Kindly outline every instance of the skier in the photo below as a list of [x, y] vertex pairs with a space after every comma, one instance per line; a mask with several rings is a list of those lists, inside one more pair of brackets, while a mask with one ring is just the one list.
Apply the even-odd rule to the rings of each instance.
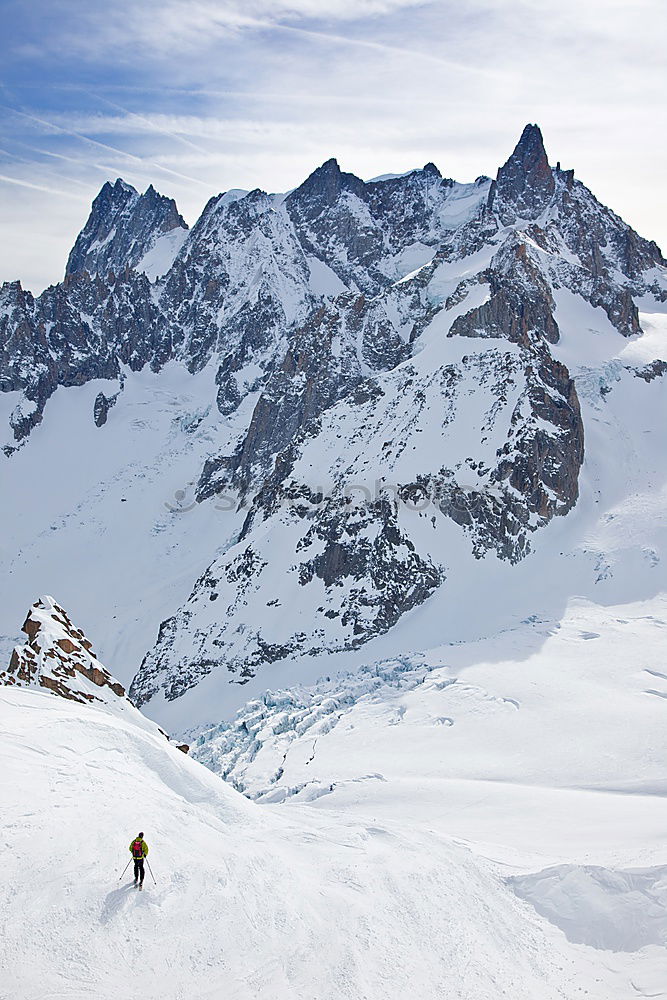
[[135, 839], [130, 843], [129, 850], [134, 861], [134, 884], [139, 884], [139, 888], [143, 888], [144, 874], [144, 859], [148, 853], [148, 845], [143, 839], [144, 833], [140, 832]]

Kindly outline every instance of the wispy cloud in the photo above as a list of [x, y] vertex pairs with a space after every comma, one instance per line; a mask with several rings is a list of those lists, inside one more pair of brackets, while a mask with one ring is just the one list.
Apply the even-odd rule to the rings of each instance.
[[0, 174], [0, 182], [25, 188], [32, 190], [41, 192], [60, 197], [72, 198], [73, 200], [80, 201], [78, 197], [74, 196], [70, 191], [49, 187], [3, 174]]
[[143, 131], [148, 130], [168, 137], [191, 148], [200, 153], [208, 155], [209, 151], [185, 138], [183, 134], [176, 131], [172, 131], [163, 124], [158, 123], [155, 118], [150, 118], [145, 115], [130, 111], [122, 106], [100, 95], [94, 95], [91, 93], [92, 96], [103, 103], [119, 111], [123, 114], [125, 121], [133, 121], [138, 123], [139, 131]]
[[[100, 170], [107, 174], [112, 173], [115, 167], [107, 163], [99, 163], [84, 155], [75, 156], [57, 152], [33, 145], [15, 139], [11, 141], [18, 147], [25, 149], [48, 159], [55, 159], [75, 166], [79, 168]], [[34, 157], [30, 160], [24, 157], [20, 159], [25, 163], [37, 163]], [[72, 174], [62, 176], [72, 180]], [[16, 154], [5, 151], [6, 155], [13, 156]], [[82, 182], [75, 181], [77, 184]]]
[[[355, 22], [386, 17], [397, 12], [437, 5], [441, 0], [295, 0], [288, 2], [276, 0], [219, 0], [215, 3], [204, 0], [166, 0], [159, 2], [126, 3], [121, 1], [111, 10], [100, 11], [93, 8], [86, 12], [87, 21], [95, 25], [97, 35], [112, 39], [121, 34], [125, 41], [159, 51], [184, 50], [214, 41], [219, 36], [236, 37], [246, 30], [269, 30], [282, 27], [307, 32], [300, 22]], [[354, 45], [354, 38], [342, 39]]]
[[208, 186], [201, 180], [173, 170], [153, 160], [148, 160], [122, 149], [96, 140], [73, 128], [64, 127], [54, 122], [4, 105], [4, 110], [28, 120], [48, 131], [54, 131], [78, 140], [89, 145], [111, 152], [122, 159], [137, 165], [143, 169], [147, 166], [151, 166], [158, 170], [162, 171], [189, 182]]
[[465, 179], [496, 171], [527, 121], [539, 121], [553, 157], [574, 168], [599, 196], [649, 236], [667, 243], [667, 211], [658, 195], [664, 181], [666, 124], [662, 82], [666, 5], [659, 0], [499, 0], [245, 0], [34, 0], [12, 6], [12, 29], [0, 38], [3, 78], [0, 84], [0, 170], [7, 179], [0, 187], [0, 205], [6, 238], [0, 246], [0, 277], [14, 275], [19, 260], [46, 281], [55, 277], [87, 210], [77, 192], [93, 199], [103, 179], [121, 175], [138, 187], [150, 181], [174, 198], [192, 223], [209, 195], [231, 187], [288, 190], [328, 156], [336, 155], [344, 167], [366, 177], [435, 161], [447, 175]]
[[[133, 14], [136, 37], [151, 48], [166, 52], [187, 47], [207, 47], [215, 42], [216, 37], [235, 35], [251, 31], [291, 34], [317, 44], [376, 53], [413, 61], [420, 60], [440, 66], [455, 68], [464, 73], [492, 77], [498, 74], [490, 67], [462, 61], [446, 49], [434, 53], [425, 47], [416, 48], [353, 34], [344, 34], [314, 25], [328, 19], [335, 21], [358, 21], [412, 8], [432, 6], [423, 0], [379, 0], [296, 0], [292, 4], [263, 0], [220, 3], [197, 2], [192, 0], [173, 0], [151, 11], [150, 18], [141, 7], [134, 8]], [[305, 18], [310, 24], [294, 23]]]

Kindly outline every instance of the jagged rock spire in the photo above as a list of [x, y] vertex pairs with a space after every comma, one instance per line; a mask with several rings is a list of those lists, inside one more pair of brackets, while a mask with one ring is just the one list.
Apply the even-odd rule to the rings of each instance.
[[113, 184], [106, 182], [93, 202], [91, 213], [70, 254], [66, 269], [66, 278], [84, 272], [103, 274], [110, 270], [117, 273], [127, 267], [134, 267], [154, 244], [157, 238], [177, 228], [188, 229], [187, 225], [179, 214], [175, 201], [157, 193], [151, 184], [142, 196], [130, 185], [119, 178]]
[[504, 165], [499, 168], [496, 180], [489, 195], [489, 204], [499, 212], [503, 221], [510, 222], [512, 217], [536, 219], [546, 206], [555, 191], [555, 182], [544, 146], [540, 128], [535, 124], [527, 124], [513, 152]]

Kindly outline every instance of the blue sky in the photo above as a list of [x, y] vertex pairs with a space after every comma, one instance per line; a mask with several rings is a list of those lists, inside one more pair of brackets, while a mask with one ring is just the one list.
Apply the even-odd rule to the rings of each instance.
[[34, 292], [61, 278], [67, 254], [88, 213], [90, 203], [105, 180], [121, 176], [143, 191], [150, 183], [173, 198], [191, 225], [210, 195], [234, 187], [288, 190], [333, 154], [345, 168], [365, 178], [435, 162], [445, 175], [468, 181], [482, 173], [495, 174], [528, 121], [540, 123], [551, 160], [571, 168], [594, 192], [642, 233], [667, 248], [665, 69], [665, 4], [660, 0], [459, 0], [160, 0], [91, 0], [3, 0], [0, 48], [0, 280], [20, 279]]

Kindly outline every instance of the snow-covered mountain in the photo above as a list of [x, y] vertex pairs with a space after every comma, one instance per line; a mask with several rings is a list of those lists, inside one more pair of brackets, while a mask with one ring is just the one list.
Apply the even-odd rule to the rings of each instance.
[[[538, 127], [529, 125], [497, 176], [460, 185], [433, 167], [363, 183], [330, 160], [287, 196], [235, 190], [212, 199], [189, 231], [171, 200], [118, 182], [104, 186], [69, 259], [65, 280], [35, 299], [14, 282], [0, 290], [0, 425], [3, 429], [0, 632], [0, 751], [12, 772], [0, 791], [0, 828], [9, 850], [1, 901], [0, 963], [9, 997], [246, 997], [392, 1000], [425, 997], [623, 1000], [663, 995], [667, 972], [665, 788], [667, 461], [663, 440], [667, 401], [667, 270], [661, 252], [600, 203], [571, 171], [549, 165]], [[141, 895], [116, 882], [138, 829], [145, 830], [157, 881]], [[191, 745], [185, 757], [148, 716]]]
[[[566, 599], [555, 553], [576, 554], [597, 522], [606, 450], [619, 445], [618, 426], [632, 443], [619, 460], [638, 484], [647, 474], [635, 449], [664, 400], [662, 319], [667, 308], [667, 274], [661, 252], [598, 202], [571, 171], [549, 166], [538, 126], [529, 125], [497, 177], [463, 185], [443, 177], [432, 164], [406, 175], [365, 183], [329, 160], [288, 196], [236, 191], [212, 199], [189, 232], [173, 204], [150, 189], [142, 196], [121, 181], [104, 187], [70, 257], [65, 281], [34, 299], [15, 283], [2, 287], [2, 398], [12, 437], [5, 446], [6, 516], [19, 536], [8, 545], [9, 577], [18, 594], [39, 565], [68, 606], [80, 607], [102, 637], [105, 659], [131, 686], [132, 697], [171, 723], [206, 721], [212, 704], [235, 706], [251, 690], [412, 651], [448, 639], [467, 638], [530, 613], [536, 577], [550, 579], [556, 604]], [[113, 637], [93, 608], [112, 608], [127, 637]], [[25, 497], [37, 469], [47, 471], [48, 497]], [[65, 552], [91, 550], [72, 584]], [[608, 422], [608, 434], [596, 434], [600, 412]], [[484, 593], [484, 614], [471, 610]], [[612, 488], [601, 504], [617, 502]]]
[[[93, 204], [91, 214], [84, 228], [79, 235], [67, 262], [66, 279], [86, 272], [103, 276], [110, 272], [118, 274], [130, 269], [158, 275], [167, 270], [187, 232], [187, 226], [179, 214], [174, 201], [158, 194], [151, 185], [142, 196], [132, 187], [119, 179], [112, 185], [107, 182]], [[160, 267], [158, 260], [164, 261]]]

